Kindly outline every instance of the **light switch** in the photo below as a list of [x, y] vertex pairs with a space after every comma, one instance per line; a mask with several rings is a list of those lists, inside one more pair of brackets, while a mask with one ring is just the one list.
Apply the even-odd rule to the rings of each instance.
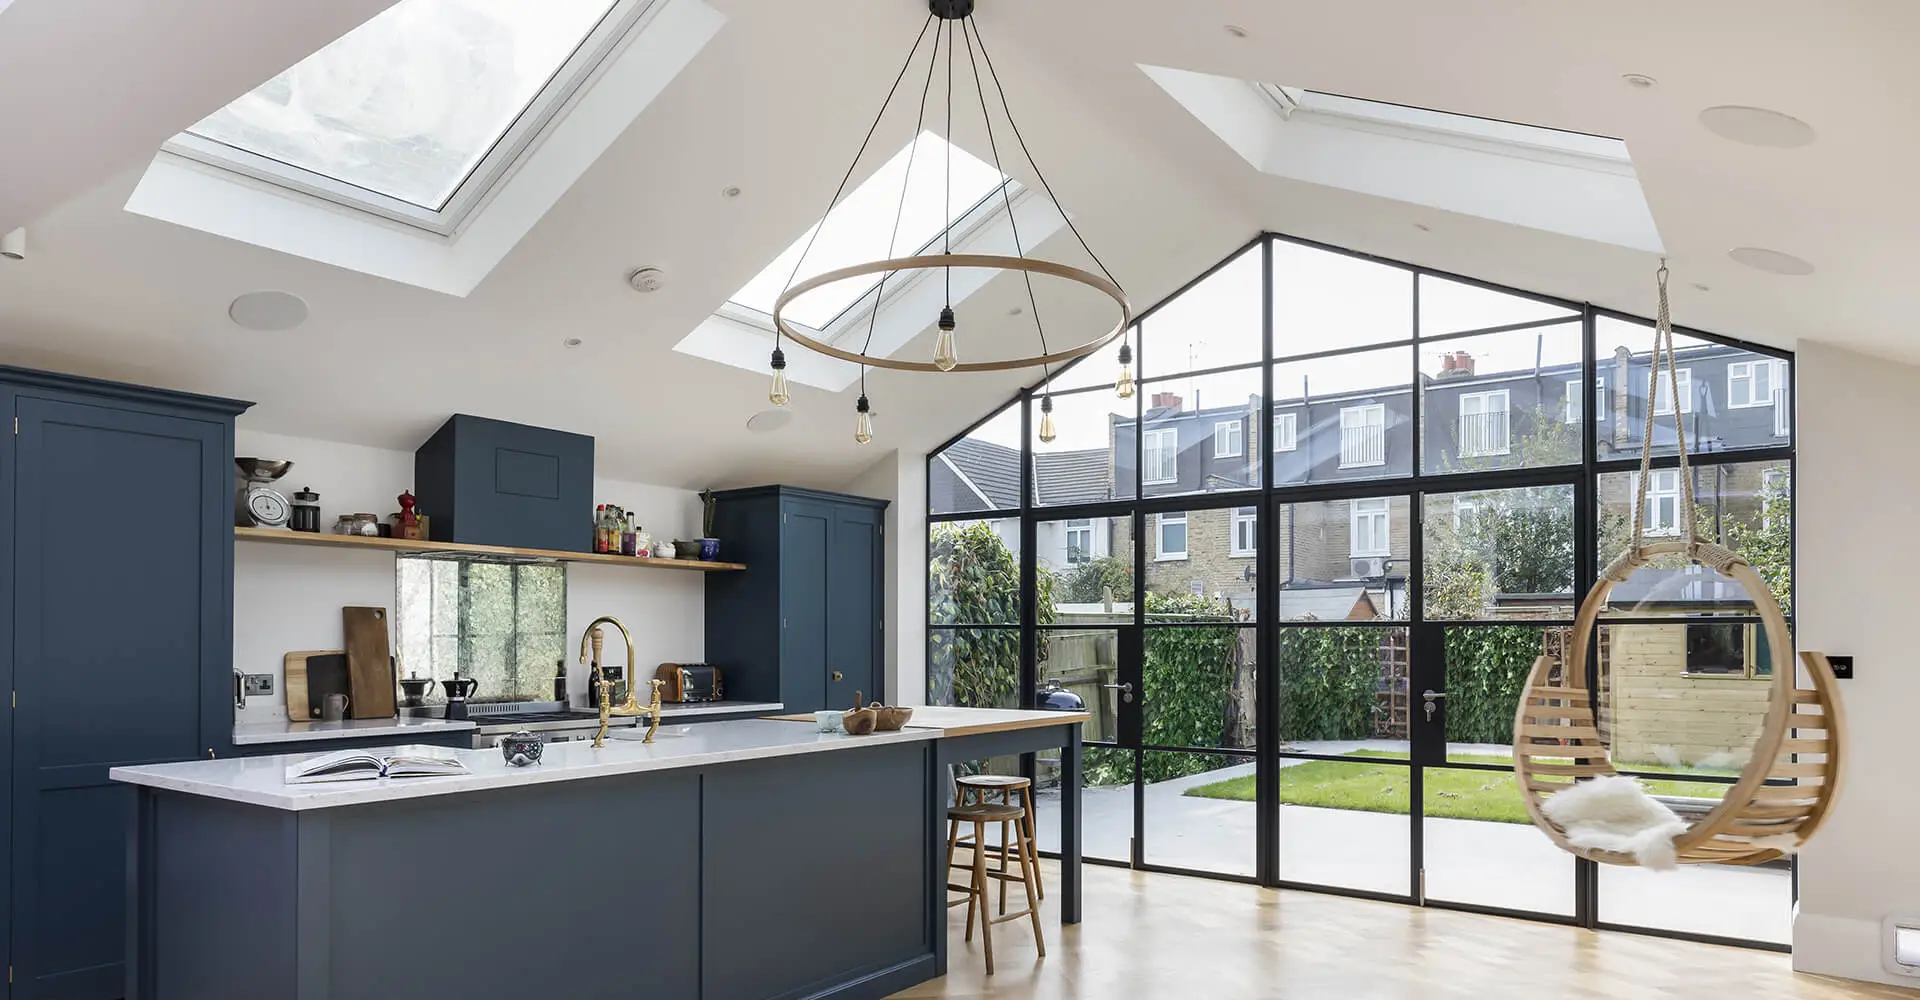
[[1883, 919], [1883, 967], [1890, 973], [1901, 976], [1920, 978], [1920, 916], [1891, 916]]

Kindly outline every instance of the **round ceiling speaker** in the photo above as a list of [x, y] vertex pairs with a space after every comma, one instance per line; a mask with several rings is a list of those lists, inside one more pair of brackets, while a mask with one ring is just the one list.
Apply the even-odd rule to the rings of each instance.
[[289, 293], [269, 290], [246, 293], [236, 298], [229, 307], [229, 315], [234, 323], [244, 328], [260, 331], [285, 331], [297, 327], [309, 317], [308, 305], [299, 297]]
[[1747, 145], [1771, 148], [1794, 148], [1811, 144], [1816, 136], [1814, 129], [1804, 121], [1776, 111], [1750, 106], [1724, 105], [1703, 109], [1698, 117], [1701, 124], [1716, 135]]
[[1816, 269], [1812, 263], [1801, 258], [1775, 250], [1757, 247], [1737, 247], [1728, 251], [1728, 256], [1736, 262], [1769, 273], [1793, 276], [1801, 276], [1813, 274]]

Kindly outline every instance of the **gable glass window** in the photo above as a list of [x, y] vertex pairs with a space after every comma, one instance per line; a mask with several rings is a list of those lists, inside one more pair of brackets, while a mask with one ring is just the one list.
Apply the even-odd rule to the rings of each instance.
[[[990, 196], [997, 197], [1005, 178], [990, 165], [928, 130], [922, 132], [844, 198], [729, 299], [731, 304], [770, 316], [776, 299], [787, 286], [798, 261], [805, 257], [799, 279], [859, 262], [918, 253], [938, 239]], [[792, 320], [821, 331], [878, 285], [879, 277], [865, 276], [832, 283], [798, 298], [789, 307]], [[950, 191], [947, 185], [949, 162], [952, 171]], [[896, 214], [899, 219], [898, 233], [894, 233]]]
[[456, 673], [478, 681], [476, 701], [549, 700], [559, 665], [566, 656], [566, 567], [560, 564], [487, 562], [479, 560], [401, 555], [395, 559], [397, 581], [396, 652], [398, 670], [404, 675], [418, 674], [445, 681]]
[[1145, 430], [1143, 437], [1143, 482], [1147, 484], [1163, 484], [1177, 481], [1178, 428], [1164, 428]]
[[1068, 519], [1065, 529], [1066, 561], [1070, 565], [1084, 565], [1092, 560], [1094, 543], [1091, 518]]
[[[1670, 415], [1674, 414], [1673, 383], [1663, 369], [1656, 381], [1654, 401], [1655, 415]], [[1674, 375], [1679, 387], [1681, 413], [1693, 413], [1694, 406], [1691, 369], [1682, 367], [1675, 370]]]
[[1161, 561], [1174, 560], [1183, 560], [1188, 557], [1187, 546], [1187, 529], [1188, 519], [1186, 513], [1164, 513], [1156, 516], [1156, 559]]
[[649, 5], [645, 0], [558, 0], [537, 4], [496, 0], [403, 0], [190, 128], [170, 144], [168, 150], [437, 231], [452, 232], [462, 217], [513, 165]]
[[1257, 555], [1257, 507], [1242, 507], [1233, 509], [1230, 526], [1231, 536], [1230, 557], [1249, 557]]
[[1214, 457], [1219, 458], [1240, 457], [1242, 450], [1243, 425], [1240, 420], [1217, 422], [1214, 426]]
[[1774, 405], [1774, 387], [1778, 373], [1785, 367], [1777, 361], [1756, 361], [1729, 362], [1727, 373], [1727, 395], [1729, 408], [1765, 407]]
[[1461, 457], [1481, 457], [1507, 454], [1510, 450], [1509, 439], [1510, 426], [1508, 412], [1509, 394], [1507, 390], [1497, 390], [1488, 392], [1466, 393], [1460, 396], [1458, 436]]
[[1357, 558], [1386, 556], [1391, 554], [1389, 505], [1385, 498], [1363, 498], [1352, 501], [1350, 505], [1350, 556]]
[[1297, 413], [1276, 413], [1273, 419], [1273, 451], [1278, 452], [1291, 452], [1297, 449]]
[[1340, 412], [1340, 468], [1349, 468], [1384, 465], [1386, 460], [1385, 450], [1385, 407], [1381, 403], [1343, 408]]

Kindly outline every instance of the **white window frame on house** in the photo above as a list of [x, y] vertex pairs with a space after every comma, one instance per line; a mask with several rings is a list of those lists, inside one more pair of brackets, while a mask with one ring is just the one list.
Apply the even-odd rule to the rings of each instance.
[[1213, 432], [1215, 458], [1230, 458], [1241, 457], [1243, 450], [1243, 421], [1236, 419], [1227, 421], [1216, 421]]
[[[1188, 535], [1188, 515], [1184, 512], [1155, 514], [1155, 561], [1182, 561], [1187, 559], [1190, 542]], [[1181, 528], [1182, 547], [1177, 550], [1170, 550], [1165, 547], [1166, 538], [1165, 529], [1176, 524]]]
[[[1754, 359], [1745, 361], [1729, 362], [1727, 369], [1727, 404], [1730, 409], [1768, 407], [1774, 405], [1774, 387], [1784, 366], [1782, 362], [1772, 359]], [[1764, 395], [1758, 391], [1761, 374], [1766, 376], [1767, 389]]]
[[[1391, 556], [1390, 521], [1390, 501], [1386, 498], [1357, 498], [1349, 502], [1350, 513], [1349, 558], [1368, 558]], [[1363, 519], [1369, 523], [1367, 540], [1373, 544], [1362, 547], [1362, 523]]]
[[1257, 555], [1257, 539], [1258, 507], [1233, 507], [1230, 517], [1230, 557], [1253, 557]]
[[1452, 511], [1452, 526], [1456, 532], [1463, 530], [1486, 506], [1486, 498], [1480, 494], [1455, 494], [1453, 498]]
[[[1648, 488], [1648, 497], [1643, 519], [1645, 523], [1644, 534], [1652, 536], [1676, 536], [1680, 533], [1681, 513], [1681, 486], [1678, 468], [1653, 470]], [[1628, 506], [1629, 513], [1639, 487], [1639, 472], [1630, 472]], [[1663, 512], [1663, 504], [1668, 506]]]
[[[1142, 442], [1142, 482], [1146, 485], [1170, 484], [1178, 482], [1178, 427], [1151, 428], [1144, 431]], [[1163, 465], [1166, 471], [1166, 475], [1156, 475]]]
[[[1094, 557], [1094, 535], [1091, 517], [1066, 520], [1064, 533], [1065, 561], [1067, 565], [1083, 565], [1091, 562]], [[1084, 544], [1076, 547], [1075, 538], [1084, 536]], [[1076, 550], [1081, 554], [1081, 558], [1075, 558]]]
[[1778, 489], [1785, 493], [1787, 497], [1791, 498], [1791, 477], [1787, 468], [1771, 468], [1763, 471], [1761, 480], [1762, 492], [1760, 499], [1761, 521], [1763, 528], [1772, 528], [1776, 510], [1770, 496], [1771, 492]]
[[[1341, 442], [1339, 468], [1376, 467], [1386, 465], [1385, 431], [1386, 427], [1384, 404], [1375, 403], [1344, 407], [1340, 411]], [[1354, 445], [1349, 448], [1349, 430], [1356, 430], [1362, 433], [1351, 435]]]
[[1273, 414], [1273, 452], [1289, 452], [1297, 449], [1297, 413], [1291, 412]]
[[[1578, 424], [1584, 417], [1580, 401], [1583, 379], [1567, 379], [1565, 383], [1565, 412], [1564, 423], [1569, 424]], [[1606, 420], [1610, 409], [1604, 376], [1597, 376], [1595, 382], [1594, 408], [1597, 420]]]
[[[1510, 395], [1507, 389], [1460, 394], [1458, 401], [1457, 438], [1459, 443], [1459, 458], [1501, 456], [1511, 452], [1511, 428]], [[1480, 428], [1474, 429], [1470, 423], [1470, 418], [1479, 418]], [[1469, 413], [1469, 402], [1478, 404], [1478, 412]], [[1498, 443], [1491, 440], [1497, 427]], [[1496, 412], [1501, 415], [1496, 420], [1490, 416]]]
[[1576, 424], [1580, 422], [1583, 416], [1581, 403], [1584, 379], [1577, 378], [1565, 380], [1564, 399], [1564, 424]]
[[[1656, 416], [1669, 416], [1674, 414], [1673, 400], [1670, 398], [1671, 382], [1663, 370], [1655, 381], [1654, 410]], [[1674, 369], [1674, 376], [1677, 380], [1680, 394], [1680, 413], [1691, 414], [1695, 408], [1690, 366]]]
[[472, 216], [597, 77], [602, 66], [621, 49], [636, 27], [664, 4], [656, 0], [617, 0], [543, 86], [464, 176], [443, 204], [434, 209], [365, 188], [322, 172], [196, 134], [190, 128], [175, 135], [161, 147], [167, 152], [299, 194], [316, 198], [444, 237], [454, 237]]

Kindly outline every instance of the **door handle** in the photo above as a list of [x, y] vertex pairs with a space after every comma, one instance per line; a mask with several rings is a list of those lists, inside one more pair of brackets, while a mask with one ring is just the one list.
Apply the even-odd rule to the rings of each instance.
[[1431, 689], [1426, 689], [1421, 694], [1423, 701], [1424, 713], [1427, 721], [1432, 722], [1438, 702], [1446, 699], [1446, 693], [1435, 691]]
[[843, 679], [843, 672], [836, 670], [831, 672], [830, 677], [831, 681], [836, 682], [841, 682]]
[[1117, 684], [1103, 684], [1102, 687], [1107, 689], [1121, 691], [1121, 700], [1126, 703], [1131, 703], [1133, 700], [1133, 686], [1130, 682]]

